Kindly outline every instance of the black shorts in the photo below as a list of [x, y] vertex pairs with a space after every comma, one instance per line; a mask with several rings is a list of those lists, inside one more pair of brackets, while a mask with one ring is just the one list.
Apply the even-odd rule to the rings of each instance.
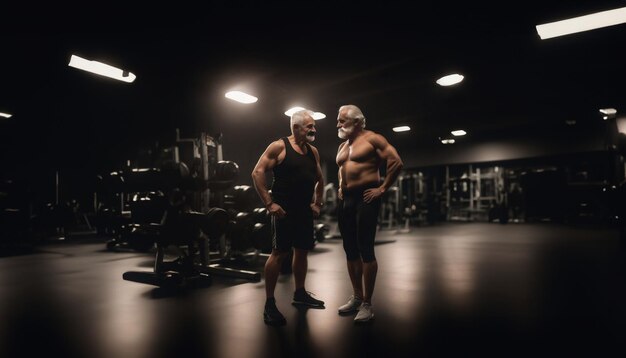
[[366, 189], [375, 188], [380, 184], [373, 184], [367, 186], [343, 191], [343, 200], [339, 202], [338, 219], [338, 224], [343, 241], [343, 246], [348, 261], [360, 259], [364, 262], [371, 262], [376, 260], [374, 250], [375, 237], [377, 231], [378, 217], [381, 205], [381, 199], [379, 198], [368, 203], [363, 202], [363, 194]]
[[287, 214], [284, 218], [279, 219], [274, 216], [271, 217], [272, 235], [272, 244], [273, 248], [279, 251], [284, 252], [290, 251], [292, 247], [297, 249], [310, 250], [314, 248], [313, 223], [313, 214], [310, 207], [300, 209], [284, 208]]

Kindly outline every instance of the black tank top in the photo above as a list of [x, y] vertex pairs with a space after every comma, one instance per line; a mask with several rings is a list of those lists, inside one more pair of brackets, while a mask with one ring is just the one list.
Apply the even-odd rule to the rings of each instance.
[[295, 208], [308, 208], [312, 200], [313, 195], [317, 169], [316, 160], [310, 145], [306, 144], [307, 149], [307, 153], [303, 155], [296, 152], [291, 145], [287, 137], [282, 138], [285, 145], [285, 157], [283, 161], [273, 168], [272, 198], [280, 205]]

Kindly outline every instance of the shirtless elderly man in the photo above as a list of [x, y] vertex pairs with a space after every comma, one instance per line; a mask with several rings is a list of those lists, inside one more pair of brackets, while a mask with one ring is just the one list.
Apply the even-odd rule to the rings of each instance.
[[[338, 312], [342, 315], [357, 312], [354, 319], [355, 323], [371, 321], [374, 317], [372, 300], [378, 267], [374, 251], [374, 244], [382, 195], [396, 180], [403, 166], [402, 160], [394, 147], [381, 135], [365, 128], [366, 119], [360, 109], [353, 105], [344, 105], [339, 108], [337, 120], [338, 137], [346, 140], [339, 145], [336, 160], [339, 170], [339, 184], [338, 195], [341, 201], [338, 213], [338, 222], [347, 259], [347, 268], [353, 289], [353, 293], [346, 304], [339, 307]], [[379, 168], [386, 161], [386, 176], [382, 183]]]

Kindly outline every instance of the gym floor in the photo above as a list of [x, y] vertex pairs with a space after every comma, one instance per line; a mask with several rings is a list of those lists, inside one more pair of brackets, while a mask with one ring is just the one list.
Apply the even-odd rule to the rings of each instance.
[[337, 316], [337, 309], [351, 293], [340, 239], [330, 239], [318, 244], [309, 257], [307, 289], [326, 302], [326, 309], [299, 309], [291, 305], [293, 278], [289, 275], [281, 276], [276, 292], [278, 306], [287, 318], [287, 326], [270, 328], [263, 323], [264, 283], [215, 276], [210, 287], [168, 294], [155, 287], [123, 280], [121, 275], [127, 270], [151, 270], [152, 255], [148, 253], [106, 251], [103, 238], [79, 238], [38, 246], [34, 254], [0, 257], [0, 357], [50, 356], [55, 357], [246, 357], [487, 356], [570, 356], [574, 355], [623, 357], [626, 352], [625, 271], [617, 231], [606, 229], [573, 227], [547, 223], [508, 224], [474, 223], [445, 223], [440, 225], [412, 228], [408, 234], [379, 231], [376, 249], [379, 271], [374, 300], [376, 319], [372, 324], [355, 326], [351, 317]]

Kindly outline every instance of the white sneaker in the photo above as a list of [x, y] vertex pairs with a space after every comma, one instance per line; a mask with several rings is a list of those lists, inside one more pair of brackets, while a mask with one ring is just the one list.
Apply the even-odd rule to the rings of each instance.
[[341, 314], [345, 314], [352, 313], [358, 311], [358, 310], [362, 303], [362, 299], [358, 298], [353, 295], [351, 295], [347, 303], [343, 305], [338, 308], [338, 313]]
[[355, 322], [359, 323], [363, 322], [367, 322], [374, 319], [374, 313], [371, 304], [365, 302], [364, 301], [358, 309], [359, 310], [357, 314], [354, 319]]

